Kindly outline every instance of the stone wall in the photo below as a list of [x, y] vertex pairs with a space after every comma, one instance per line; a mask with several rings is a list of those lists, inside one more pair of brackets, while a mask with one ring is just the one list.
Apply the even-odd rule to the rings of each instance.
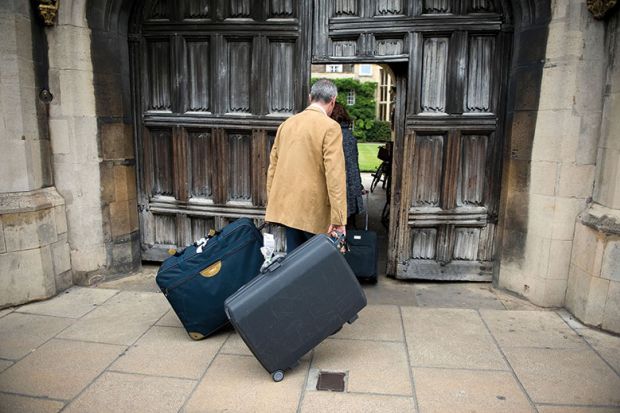
[[133, 110], [131, 97], [128, 35], [127, 33], [129, 2], [124, 3], [125, 10], [120, 10], [113, 16], [109, 15], [101, 2], [91, 1], [85, 12], [91, 32], [91, 53], [93, 65], [93, 76], [98, 128], [98, 139], [101, 148], [100, 161], [100, 174], [102, 182], [102, 196], [103, 226], [108, 264], [107, 271], [108, 275], [121, 274], [136, 270], [141, 264], [140, 237], [137, 204], [137, 176], [134, 148]]
[[38, 99], [39, 91], [47, 87], [47, 46], [43, 30], [31, 8], [31, 2], [15, 1], [2, 1], [0, 8], [0, 92], [1, 114], [0, 143], [3, 149], [0, 153], [0, 257], [0, 308], [33, 300], [47, 298], [69, 287], [72, 283], [71, 263], [67, 238], [67, 225], [64, 200], [53, 186], [46, 104]]
[[69, 247], [67, 240], [67, 224], [63, 197], [52, 187], [33, 191], [0, 194], [0, 308], [7, 306], [21, 304], [29, 301], [48, 298], [73, 285]]
[[47, 30], [50, 64], [50, 88], [55, 97], [50, 106], [49, 119], [51, 135], [56, 186], [65, 199], [68, 219], [68, 229], [72, 263], [77, 283], [88, 283], [90, 276], [105, 271], [108, 264], [104, 238], [102, 207], [102, 179], [100, 171], [100, 150], [97, 138], [98, 134], [98, 126], [93, 79], [93, 66], [91, 56], [91, 33], [85, 18], [85, 1], [64, 2], [59, 11], [57, 24]]
[[601, 126], [601, 136], [598, 147], [595, 189], [593, 199], [594, 203], [580, 215], [577, 221], [570, 267], [570, 274], [566, 298], [566, 307], [584, 323], [620, 333], [620, 60], [620, 30], [617, 14], [607, 22], [605, 43], [608, 59], [605, 87], [603, 114]]
[[[523, 157], [508, 174], [514, 186], [508, 189], [505, 222], [508, 233], [504, 238], [503, 248], [507, 250], [501, 263], [498, 285], [526, 297], [537, 305], [552, 307], [564, 306], [576, 219], [579, 213], [585, 209], [592, 194], [603, 105], [604, 82], [607, 54], [604, 45], [605, 25], [595, 20], [586, 8], [586, 3], [565, 0], [553, 2], [538, 109], [529, 116], [536, 118], [533, 144], [529, 154], [521, 155], [517, 147], [514, 155]], [[520, 236], [524, 248], [516, 258], [511, 257], [511, 241]], [[519, 223], [520, 232], [511, 234], [512, 225]], [[524, 117], [524, 122], [531, 123], [529, 118]]]

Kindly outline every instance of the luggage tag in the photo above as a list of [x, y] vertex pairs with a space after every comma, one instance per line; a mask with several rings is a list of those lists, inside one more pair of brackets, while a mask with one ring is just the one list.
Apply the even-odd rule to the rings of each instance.
[[274, 257], [275, 247], [275, 238], [273, 234], [267, 233], [263, 233], [263, 247], [259, 248], [264, 258], [264, 262], [262, 265], [260, 270], [261, 272], [269, 266], [272, 262]]

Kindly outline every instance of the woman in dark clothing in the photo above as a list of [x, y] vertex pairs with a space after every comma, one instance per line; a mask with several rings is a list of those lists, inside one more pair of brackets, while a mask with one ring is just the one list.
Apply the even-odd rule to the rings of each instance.
[[336, 103], [330, 117], [340, 124], [342, 130], [343, 140], [343, 147], [345, 159], [347, 188], [347, 210], [348, 216], [347, 223], [347, 227], [351, 228], [355, 228], [355, 218], [356, 214], [363, 212], [364, 208], [362, 195], [363, 191], [358, 161], [358, 154], [357, 141], [350, 128], [352, 121], [343, 105]]

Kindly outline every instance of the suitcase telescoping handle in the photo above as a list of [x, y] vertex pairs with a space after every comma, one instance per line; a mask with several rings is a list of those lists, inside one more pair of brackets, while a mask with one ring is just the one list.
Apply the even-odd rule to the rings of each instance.
[[365, 231], [368, 231], [369, 211], [369, 192], [370, 191], [366, 190], [366, 196], [365, 215]]

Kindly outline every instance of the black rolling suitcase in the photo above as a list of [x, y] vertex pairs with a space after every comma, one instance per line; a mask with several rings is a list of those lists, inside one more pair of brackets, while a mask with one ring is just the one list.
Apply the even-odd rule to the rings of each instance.
[[368, 195], [367, 193], [366, 201], [365, 230], [347, 230], [346, 238], [349, 249], [345, 254], [345, 258], [357, 278], [361, 280], [376, 283], [378, 278], [378, 251], [377, 234], [373, 231], [368, 231]]
[[259, 274], [263, 259], [260, 249], [263, 241], [261, 233], [249, 218], [241, 218], [228, 225], [219, 233], [213, 232], [207, 239], [188, 247], [165, 260], [160, 268], [156, 277], [156, 282], [166, 297], [191, 338], [197, 340], [204, 338], [228, 323], [224, 308], [224, 301], [246, 283]]
[[357, 317], [357, 313], [366, 306], [366, 297], [345, 259], [327, 235], [318, 234], [283, 259], [274, 262], [257, 277], [226, 300], [225, 304], [226, 312], [233, 326], [265, 369], [271, 374], [275, 382], [284, 379], [284, 370], [296, 366], [300, 358], [347, 322], [352, 323]]

